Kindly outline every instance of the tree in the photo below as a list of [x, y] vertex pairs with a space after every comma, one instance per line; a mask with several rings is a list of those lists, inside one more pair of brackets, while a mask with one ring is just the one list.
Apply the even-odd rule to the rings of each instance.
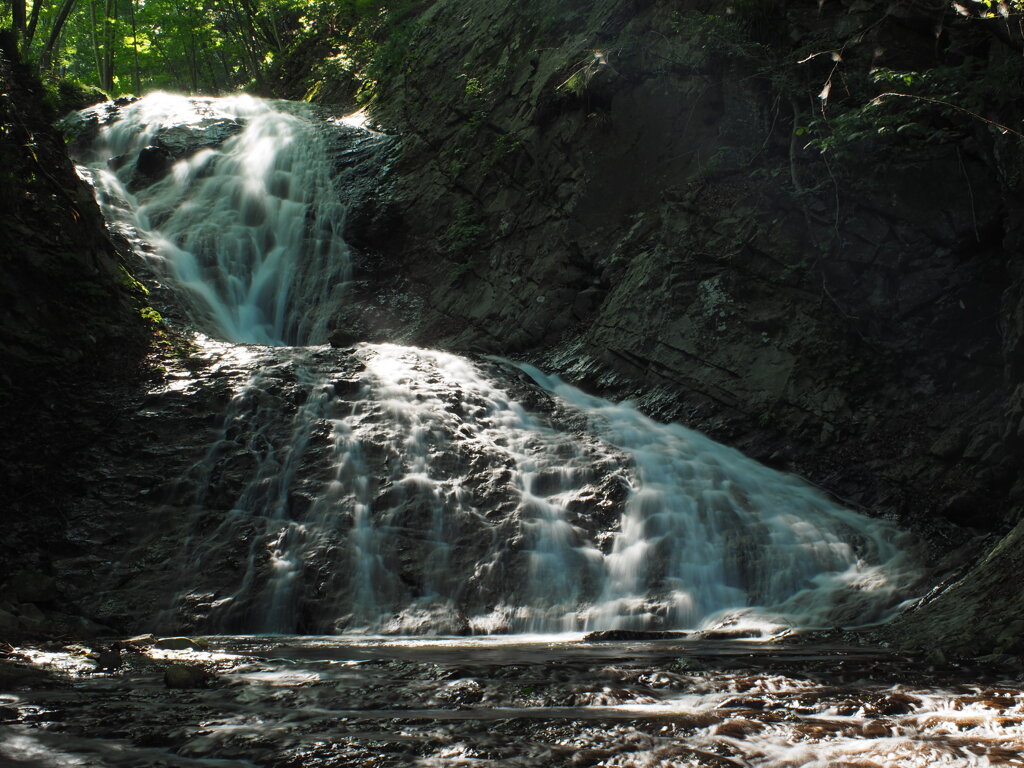
[[48, 38], [42, 49], [39, 60], [39, 67], [43, 72], [49, 69], [55, 47], [60, 39], [61, 33], [66, 22], [75, 4], [76, 0], [62, 0], [54, 18]]

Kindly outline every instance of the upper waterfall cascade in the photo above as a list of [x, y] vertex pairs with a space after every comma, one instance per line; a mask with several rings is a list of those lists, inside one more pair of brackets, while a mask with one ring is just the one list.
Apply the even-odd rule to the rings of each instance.
[[349, 273], [349, 250], [340, 234], [346, 211], [332, 177], [325, 134], [347, 129], [317, 124], [306, 105], [261, 100], [248, 96], [204, 100], [157, 92], [117, 110], [116, 118], [104, 124], [80, 168], [93, 185], [106, 216], [141, 244], [157, 275], [170, 282], [190, 309], [193, 321], [210, 335], [237, 343], [280, 344], [325, 343], [331, 310], [336, 308]]
[[[176, 288], [196, 325], [224, 342], [210, 342], [235, 390], [218, 438], [167, 505], [185, 513], [170, 526], [182, 542], [180, 560], [168, 565], [177, 596], [162, 616], [166, 626], [237, 632], [547, 632], [623, 628], [689, 628], [746, 617], [799, 626], [857, 625], [883, 620], [910, 596], [917, 573], [902, 535], [891, 524], [841, 508], [796, 477], [776, 472], [690, 429], [654, 422], [629, 405], [598, 399], [531, 367], [391, 344], [362, 344], [348, 351], [301, 345], [323, 343], [349, 274], [348, 249], [340, 235], [346, 210], [324, 146], [334, 126], [319, 125], [302, 106], [247, 98], [197, 99], [156, 94], [122, 108], [102, 126], [82, 165], [111, 221], [135, 236], [157, 272]], [[169, 162], [158, 174], [147, 171], [148, 154]], [[168, 146], [191, 140], [190, 151], [174, 154]]]

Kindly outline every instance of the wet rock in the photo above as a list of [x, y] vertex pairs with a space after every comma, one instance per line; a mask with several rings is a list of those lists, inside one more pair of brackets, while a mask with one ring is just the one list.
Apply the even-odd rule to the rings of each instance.
[[127, 646], [142, 647], [152, 646], [156, 642], [157, 638], [152, 634], [141, 634], [125, 639], [122, 643]]
[[705, 630], [703, 630], [698, 633], [701, 638], [708, 640], [733, 640], [757, 638], [762, 637], [762, 630], [759, 628], [728, 627]]
[[108, 648], [97, 653], [94, 660], [96, 664], [97, 671], [113, 671], [118, 669], [124, 665], [124, 661], [122, 649], [120, 643], [115, 643]]
[[345, 329], [340, 328], [335, 330], [330, 334], [329, 341], [330, 345], [335, 348], [347, 348], [352, 346], [363, 340], [360, 334], [354, 333]]
[[436, 700], [445, 704], [462, 706], [479, 703], [484, 697], [484, 689], [478, 681], [471, 679], [462, 679], [449, 682], [439, 690], [435, 696]]
[[865, 712], [876, 716], [881, 715], [886, 716], [907, 714], [913, 711], [922, 704], [921, 699], [905, 693], [898, 692], [872, 699], [864, 707]]
[[674, 670], [689, 672], [696, 671], [700, 671], [706, 668], [705, 664], [699, 660], [691, 657], [681, 657], [671, 664]]
[[885, 721], [873, 720], [864, 724], [861, 729], [862, 735], [868, 738], [884, 738], [891, 735], [891, 731], [890, 727]]
[[731, 718], [713, 727], [712, 731], [715, 735], [726, 736], [732, 738], [743, 738], [753, 733], [755, 733], [763, 729], [763, 725], [754, 721], [742, 718]]
[[157, 180], [166, 174], [172, 163], [171, 153], [167, 149], [157, 146], [148, 146], [141, 150], [136, 161], [136, 172], [146, 178], [149, 183]]
[[59, 597], [59, 591], [54, 578], [38, 571], [26, 570], [14, 574], [8, 581], [4, 591], [15, 596], [18, 602], [27, 603], [46, 603], [55, 600]]
[[186, 637], [167, 637], [158, 639], [152, 644], [154, 648], [165, 650], [200, 650], [204, 647], [202, 643], [194, 639]]
[[357, 396], [364, 383], [359, 379], [339, 379], [331, 383], [335, 394], [341, 397], [352, 397]]
[[165, 669], [163, 678], [165, 686], [170, 689], [193, 689], [206, 687], [215, 679], [214, 675], [199, 665], [173, 664]]
[[14, 660], [0, 659], [0, 690], [6, 691], [15, 690], [24, 686], [39, 687], [58, 685], [60, 683], [52, 673], [44, 669]]
[[978, 657], [975, 661], [978, 665], [988, 669], [1000, 669], [1009, 671], [1020, 674], [1024, 670], [1024, 657], [1018, 655], [1007, 653], [996, 653]]
[[171, 157], [175, 159], [186, 157], [202, 149], [219, 146], [229, 138], [241, 132], [243, 127], [240, 123], [233, 120], [208, 118], [201, 121], [198, 126], [173, 126], [159, 132], [155, 141], [156, 145]]
[[617, 629], [613, 630], [603, 630], [591, 632], [585, 635], [583, 641], [588, 642], [628, 641], [674, 639], [685, 637], [687, 633], [674, 631], [652, 631]]

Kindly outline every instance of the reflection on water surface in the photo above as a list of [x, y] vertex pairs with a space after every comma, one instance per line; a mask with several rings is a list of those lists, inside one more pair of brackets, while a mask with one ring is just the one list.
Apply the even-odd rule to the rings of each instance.
[[[404, 638], [214, 637], [203, 651], [145, 651], [126, 654], [123, 666], [113, 672], [92, 672], [81, 647], [18, 650], [21, 658], [60, 671], [66, 681], [59, 687], [14, 691], [0, 695], [0, 763], [15, 766], [266, 766], [273, 768], [364, 766], [617, 766], [957, 766], [1024, 765], [1024, 689], [1019, 678], [977, 669], [935, 668], [884, 649], [702, 640], [684, 637], [654, 641], [588, 642], [578, 636], [494, 636], [481, 638]], [[199, 663], [217, 675], [209, 688], [168, 691], [161, 681], [167, 663]]]

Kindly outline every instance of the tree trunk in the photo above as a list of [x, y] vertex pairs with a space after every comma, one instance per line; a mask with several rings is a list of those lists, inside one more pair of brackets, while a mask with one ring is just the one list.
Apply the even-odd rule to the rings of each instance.
[[103, 35], [103, 71], [100, 86], [103, 90], [109, 92], [113, 90], [113, 86], [115, 55], [114, 44], [118, 9], [116, 0], [106, 0], [104, 10]]
[[12, 24], [15, 31], [22, 37], [26, 36], [27, 27], [26, 22], [26, 9], [25, 0], [11, 0]]
[[179, 88], [184, 89], [185, 85], [184, 80], [175, 66], [172, 60], [160, 44], [156, 37], [152, 41], [153, 46], [163, 60], [175, 83]]
[[133, 54], [133, 90], [137, 96], [141, 90], [140, 83], [140, 71], [138, 51], [137, 28], [135, 10], [135, 4], [136, 0], [129, 0], [129, 6], [131, 19]]
[[97, 29], [96, 10], [95, 5], [98, 0], [88, 0], [89, 5], [90, 30], [92, 42], [92, 47], [97, 75], [97, 82], [103, 83], [103, 63], [101, 53], [100, 40]]
[[34, 0], [32, 6], [31, 15], [25, 36], [27, 45], [30, 44], [34, 36], [40, 16], [40, 12], [42, 5], [42, 0]]
[[203, 60], [206, 66], [210, 79], [210, 84], [212, 89], [212, 93], [216, 95], [220, 94], [222, 91], [218, 83], [216, 75], [208, 49], [204, 51]]
[[199, 54], [197, 41], [194, 32], [190, 32], [190, 54], [188, 58], [188, 62], [191, 86], [190, 93], [195, 94], [199, 91], [198, 82], [198, 60]]
[[42, 49], [40, 57], [40, 69], [45, 71], [50, 67], [53, 51], [60, 37], [60, 35], [67, 18], [74, 6], [76, 0], [63, 0], [54, 19], [52, 28], [45, 44]]

